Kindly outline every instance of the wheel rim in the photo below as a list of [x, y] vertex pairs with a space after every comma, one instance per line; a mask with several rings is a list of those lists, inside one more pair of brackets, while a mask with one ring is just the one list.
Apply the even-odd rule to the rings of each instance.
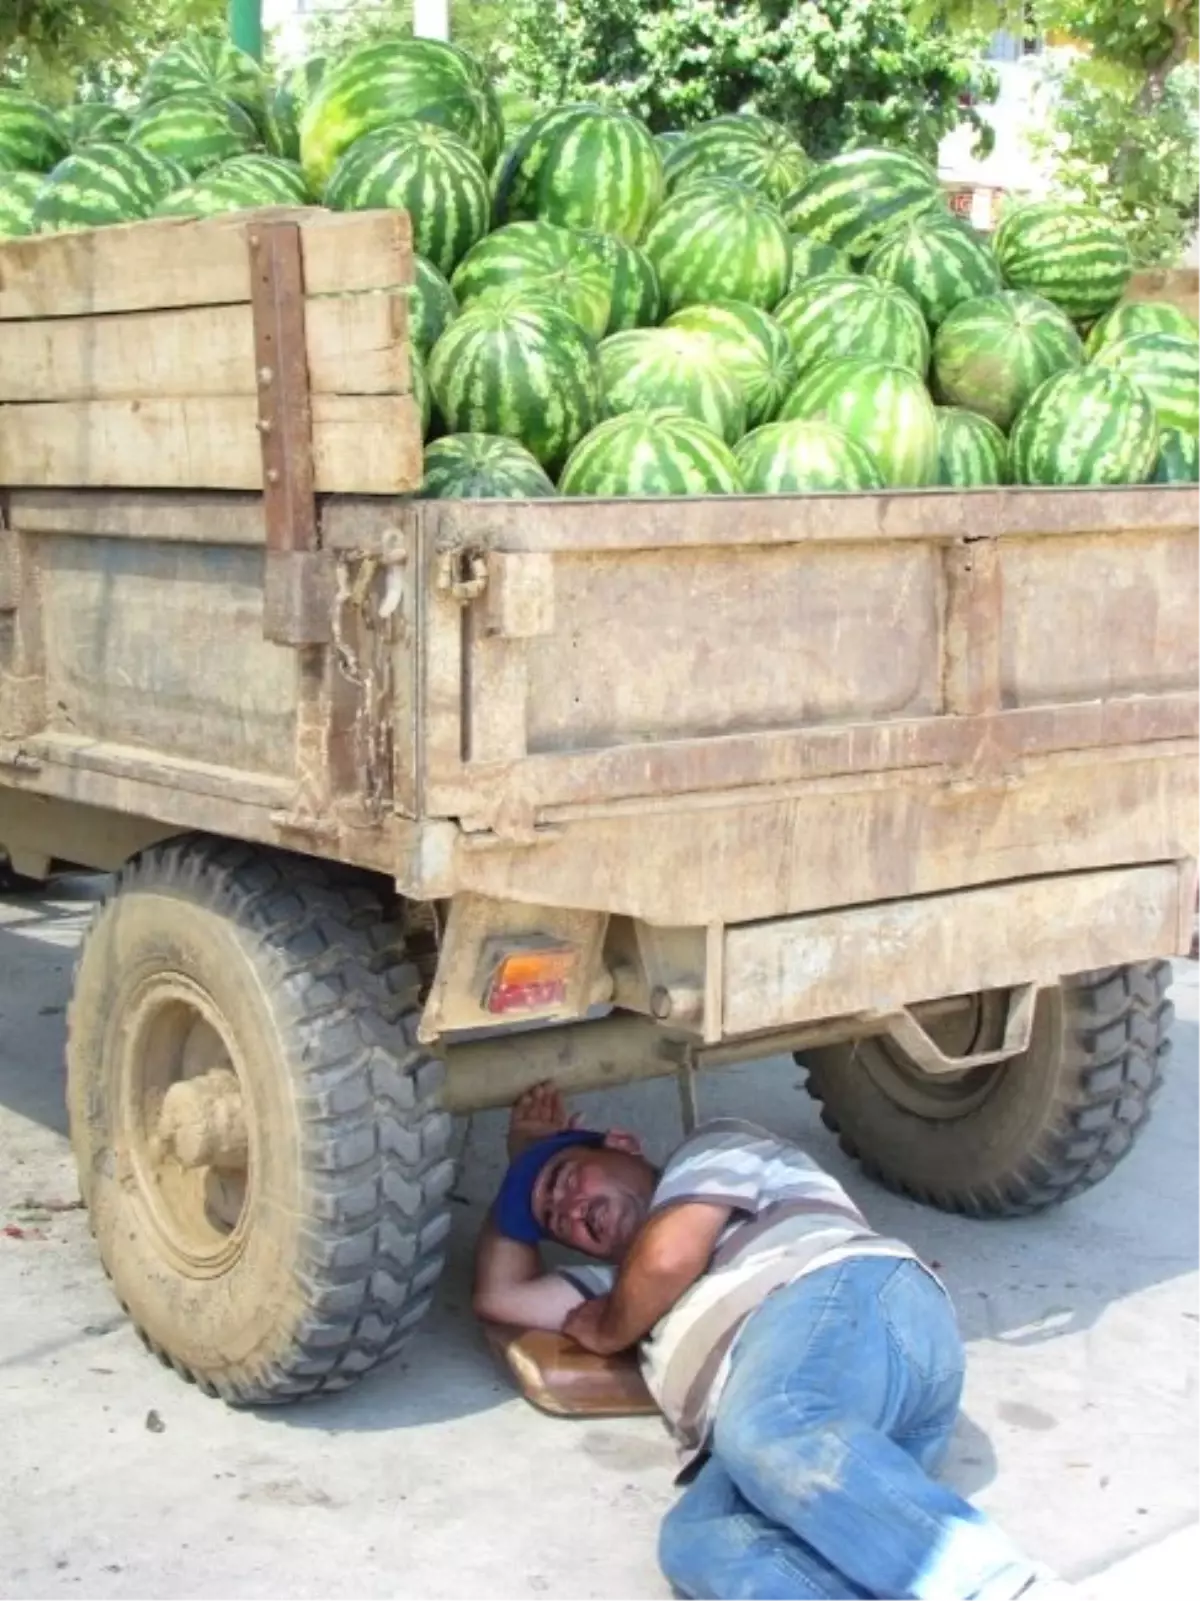
[[157, 1240], [160, 1252], [180, 1273], [196, 1279], [225, 1274], [244, 1249], [253, 1202], [253, 1117], [244, 1086], [249, 1082], [217, 1006], [204, 989], [182, 973], [158, 973], [144, 981], [132, 995], [123, 1015], [116, 1046], [119, 1056], [118, 1158], [130, 1181], [130, 1197]]
[[[929, 1121], [952, 1121], [973, 1114], [994, 1092], [1012, 1064], [1007, 1061], [952, 1073], [929, 1074], [918, 1067], [901, 1047], [885, 1035], [859, 1043], [862, 1067], [879, 1090], [897, 1105]], [[940, 1005], [936, 1016], [923, 1016], [920, 1006], [912, 1010], [935, 1043], [948, 1056], [964, 1056], [1000, 1044], [1006, 1013], [1006, 993], [1001, 991], [988, 991], [962, 998], [961, 1004], [948, 1011]]]

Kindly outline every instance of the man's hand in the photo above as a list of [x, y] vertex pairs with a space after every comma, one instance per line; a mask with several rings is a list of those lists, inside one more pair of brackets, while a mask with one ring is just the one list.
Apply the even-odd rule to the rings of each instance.
[[611, 1355], [636, 1343], [608, 1333], [604, 1326], [610, 1310], [611, 1296], [606, 1295], [583, 1301], [568, 1314], [563, 1324], [562, 1332], [585, 1349], [599, 1355]]
[[562, 1095], [551, 1081], [543, 1081], [524, 1092], [514, 1104], [511, 1112], [507, 1140], [508, 1154], [510, 1161], [541, 1139], [579, 1126], [581, 1119], [579, 1115], [569, 1115]]

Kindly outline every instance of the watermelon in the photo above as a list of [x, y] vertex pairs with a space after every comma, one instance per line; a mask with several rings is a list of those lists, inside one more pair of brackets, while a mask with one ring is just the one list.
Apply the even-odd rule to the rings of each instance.
[[1198, 335], [1197, 323], [1183, 310], [1169, 303], [1128, 301], [1118, 305], [1093, 325], [1085, 342], [1085, 355], [1091, 360], [1106, 343], [1144, 333], [1165, 333], [1196, 342]]
[[1037, 485], [1109, 485], [1145, 483], [1155, 469], [1159, 454], [1159, 428], [1152, 403], [1133, 381], [1117, 371], [1094, 367], [1070, 368], [1054, 374], [1038, 388], [1018, 416], [1009, 439], [1009, 471], [1012, 482]]
[[933, 343], [934, 390], [940, 400], [981, 414], [1005, 431], [1037, 387], [1058, 370], [1079, 365], [1083, 358], [1083, 343], [1067, 316], [1043, 298], [1016, 291], [1004, 291], [963, 302], [942, 322]]
[[551, 497], [556, 488], [539, 463], [522, 445], [507, 437], [479, 433], [447, 435], [428, 446], [424, 454], [424, 476], [419, 499], [526, 499]]
[[632, 328], [653, 326], [662, 319], [662, 294], [655, 269], [643, 251], [614, 235], [590, 234], [609, 258], [612, 269], [611, 310], [605, 333], [613, 333]]
[[1103, 346], [1093, 359], [1092, 366], [1120, 371], [1144, 391], [1155, 408], [1160, 428], [1177, 428], [1194, 435], [1200, 430], [1200, 350], [1195, 337], [1181, 338], [1169, 333], [1149, 332], [1111, 341]]
[[531, 297], [526, 305], [510, 306], [486, 298], [465, 309], [444, 331], [430, 354], [428, 372], [433, 398], [449, 432], [486, 432], [519, 439], [549, 471], [556, 472], [576, 443], [601, 419], [599, 365], [593, 341], [575, 321], [548, 296]]
[[513, 143], [543, 112], [544, 108], [528, 95], [509, 86], [501, 86], [497, 92], [506, 136]]
[[404, 38], [378, 41], [360, 46], [326, 69], [300, 119], [300, 160], [313, 193], [322, 194], [337, 161], [352, 144], [374, 130], [413, 119], [438, 125], [461, 138], [486, 163], [492, 139], [491, 108], [474, 70], [468, 68], [462, 52], [443, 41], [425, 38]]
[[697, 419], [670, 410], [632, 412], [607, 420], [592, 430], [574, 449], [559, 480], [559, 493], [566, 496], [670, 496], [737, 493], [743, 486], [735, 457], [723, 440]]
[[989, 247], [973, 232], [949, 216], [943, 218], [936, 212], [897, 225], [885, 234], [865, 262], [863, 272], [902, 288], [919, 306], [930, 328], [935, 330], [956, 305], [980, 295], [996, 292], [1001, 288], [999, 268]]
[[606, 338], [598, 348], [604, 413], [609, 417], [631, 411], [675, 409], [699, 420], [732, 445], [745, 433], [746, 403], [739, 384], [723, 367], [713, 342], [675, 328], [626, 330]]
[[258, 132], [252, 119], [240, 105], [206, 90], [182, 91], [147, 106], [135, 117], [128, 135], [130, 143], [153, 154], [176, 162], [194, 176], [235, 156], [249, 152], [258, 142]]
[[663, 199], [663, 166], [661, 152], [646, 126], [627, 112], [585, 103], [567, 105], [540, 115], [512, 145], [497, 168], [494, 189], [494, 219], [497, 224], [535, 218], [569, 227], [610, 233], [636, 244], [642, 236]]
[[26, 171], [0, 171], [0, 239], [27, 235], [33, 231], [33, 217], [35, 202], [45, 181], [44, 174]]
[[423, 257], [417, 254], [414, 258], [414, 282], [408, 291], [409, 331], [411, 342], [423, 354], [428, 354], [445, 328], [458, 315], [458, 304], [450, 285], [439, 271]]
[[183, 187], [170, 193], [155, 210], [157, 216], [198, 217], [269, 206], [305, 206], [311, 202], [299, 164], [258, 152], [234, 157], [204, 172]]
[[422, 440], [427, 439], [430, 433], [432, 418], [432, 395], [425, 358], [419, 350], [410, 347], [411, 393], [417, 405], [420, 417]]
[[1159, 438], [1159, 450], [1152, 481], [1158, 483], [1200, 483], [1200, 439], [1195, 432], [1187, 432], [1174, 428], [1168, 428], [1161, 431]]
[[18, 90], [0, 87], [0, 171], [50, 171], [69, 151], [68, 131], [55, 113], [28, 94]]
[[665, 177], [668, 193], [699, 177], [726, 177], [758, 191], [777, 204], [803, 182], [812, 164], [803, 149], [787, 129], [763, 117], [739, 114], [718, 117], [693, 129], [672, 145], [665, 161]]
[[77, 149], [87, 144], [98, 142], [119, 142], [127, 137], [133, 119], [124, 110], [102, 101], [84, 101], [72, 105], [65, 114], [64, 121], [72, 149]]
[[463, 306], [497, 291], [551, 295], [585, 329], [597, 339], [603, 335], [610, 320], [614, 280], [614, 261], [598, 238], [543, 221], [523, 221], [507, 225], [477, 242], [463, 259], [452, 277], [452, 288]]
[[462, 71], [481, 94], [480, 111], [481, 124], [477, 147], [481, 162], [490, 174], [505, 149], [507, 121], [500, 93], [493, 83], [493, 75], [481, 61], [461, 46], [447, 41], [442, 41], [447, 49], [456, 57]]
[[1070, 318], [1083, 321], [1101, 316], [1118, 302], [1134, 269], [1131, 255], [1121, 228], [1094, 208], [1055, 201], [1034, 202], [1006, 209], [994, 234], [994, 251], [1006, 285], [1040, 296], [1056, 305]]
[[936, 172], [917, 156], [897, 150], [867, 147], [844, 152], [814, 168], [806, 180], [783, 203], [782, 212], [790, 230], [845, 251], [854, 262], [867, 257], [889, 228], [920, 215], [947, 211]]
[[235, 46], [223, 32], [210, 34], [188, 29], [177, 41], [166, 47], [148, 68], [142, 83], [141, 104], [146, 107], [181, 93], [199, 91], [232, 101], [239, 106], [261, 127], [265, 123], [267, 80], [261, 67], [252, 57]]
[[1006, 481], [1007, 463], [1007, 442], [1002, 431], [984, 416], [958, 407], [936, 407], [939, 442], [938, 483], [942, 486], [964, 488], [1002, 484]]
[[659, 278], [667, 311], [724, 298], [737, 299], [772, 310], [786, 292], [791, 272], [791, 241], [778, 211], [768, 202], [729, 180], [714, 178], [691, 186], [666, 201], [645, 238], [644, 249]]
[[795, 419], [770, 423], [747, 435], [734, 452], [748, 492], [774, 494], [879, 490], [884, 484], [878, 465], [868, 449], [839, 426], [817, 419]]
[[875, 359], [909, 368], [923, 377], [929, 363], [930, 343], [926, 323], [916, 303], [901, 289], [872, 277], [828, 273], [814, 278], [793, 291], [776, 309], [776, 317], [789, 339], [800, 374], [821, 362], [843, 357]]
[[831, 272], [847, 274], [853, 270], [849, 256], [830, 245], [811, 239], [804, 235], [792, 233], [791, 237], [792, 257], [792, 267], [789, 292], [816, 276]]
[[681, 141], [687, 137], [685, 130], [672, 129], [663, 131], [654, 135], [657, 142], [665, 155]]
[[925, 386], [911, 369], [876, 360], [846, 358], [824, 362], [804, 374], [781, 408], [780, 420], [819, 418], [841, 427], [868, 450], [880, 468], [885, 487], [918, 487], [934, 485], [938, 479], [939, 442], [936, 412]]
[[96, 143], [66, 157], [48, 175], [34, 205], [33, 222], [35, 232], [55, 232], [127, 222], [151, 216], [169, 193], [185, 185], [189, 176], [179, 164], [132, 144]]
[[318, 53], [292, 68], [272, 90], [267, 101], [266, 133], [268, 145], [273, 152], [287, 159], [300, 161], [300, 121], [316, 89], [321, 82], [329, 64], [329, 57]]
[[408, 211], [412, 224], [414, 248], [447, 276], [487, 230], [489, 211], [488, 180], [482, 164], [465, 142], [445, 130], [426, 122], [411, 120], [376, 129], [359, 139], [338, 159], [323, 193], [324, 204], [336, 212], [400, 207]]
[[782, 326], [768, 312], [744, 302], [725, 300], [684, 308], [672, 315], [667, 325], [711, 340], [719, 362], [738, 382], [746, 401], [747, 426], [755, 429], [772, 419], [799, 375], [788, 337]]

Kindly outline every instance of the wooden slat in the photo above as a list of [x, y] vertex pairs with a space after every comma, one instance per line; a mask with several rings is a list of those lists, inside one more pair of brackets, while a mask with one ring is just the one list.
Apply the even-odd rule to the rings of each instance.
[[87, 491], [71, 490], [14, 490], [8, 497], [10, 526], [24, 533], [188, 543], [261, 546], [266, 541], [261, 494], [254, 493], [196, 492], [185, 497], [170, 491]]
[[8, 241], [0, 244], [0, 320], [58, 317], [249, 302], [250, 272], [245, 230], [257, 218], [302, 221], [305, 286], [309, 295], [348, 293], [399, 287], [411, 282], [411, 228], [406, 212], [333, 213], [313, 208], [273, 208], [200, 220], [167, 219]]
[[[261, 485], [261, 460], [257, 426], [259, 407], [254, 397], [202, 397], [187, 399], [77, 402], [0, 407], [0, 483], [40, 487], [259, 489]], [[317, 491], [389, 495], [407, 493], [419, 487], [422, 471], [420, 418], [411, 396], [319, 395], [313, 399], [313, 440]]]
[[[0, 323], [0, 402], [46, 402], [249, 395], [257, 393], [251, 308], [247, 305], [226, 305], [164, 311]], [[390, 394], [407, 392], [410, 386], [406, 293], [329, 296], [306, 300], [304, 312], [310, 388], [314, 394]]]

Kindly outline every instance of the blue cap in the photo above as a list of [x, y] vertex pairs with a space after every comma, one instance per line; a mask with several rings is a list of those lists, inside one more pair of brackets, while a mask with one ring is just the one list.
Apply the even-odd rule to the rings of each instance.
[[523, 1243], [534, 1245], [548, 1236], [537, 1221], [532, 1208], [533, 1191], [538, 1177], [546, 1163], [556, 1152], [571, 1145], [600, 1146], [605, 1143], [606, 1135], [596, 1131], [568, 1130], [539, 1140], [512, 1161], [508, 1169], [493, 1207], [493, 1219], [499, 1234]]

